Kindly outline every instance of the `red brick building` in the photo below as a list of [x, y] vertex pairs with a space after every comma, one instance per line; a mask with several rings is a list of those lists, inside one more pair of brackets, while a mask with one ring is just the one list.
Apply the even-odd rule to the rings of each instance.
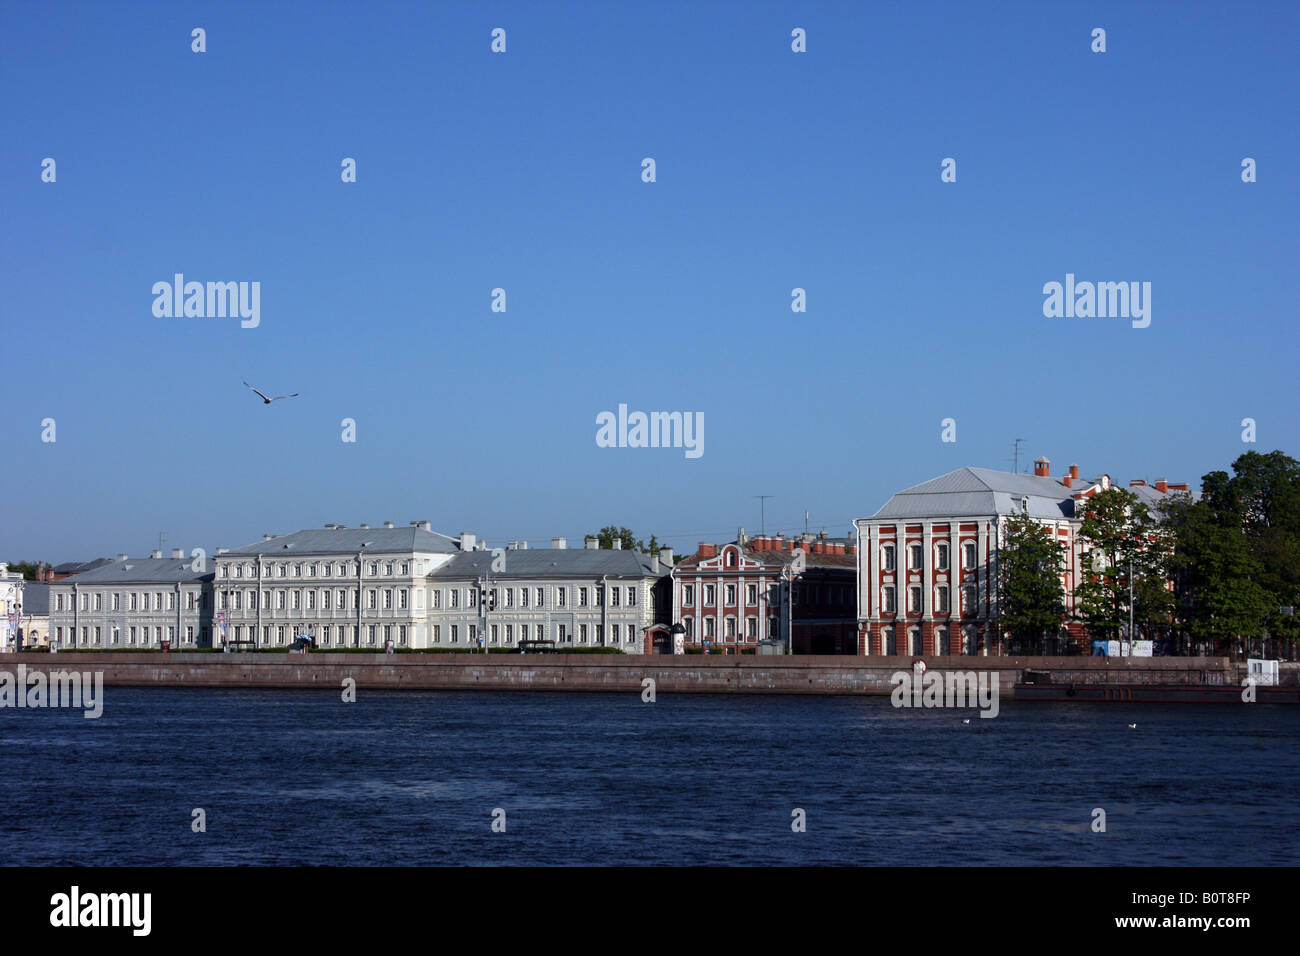
[[[874, 516], [854, 521], [858, 539], [858, 652], [867, 655], [999, 655], [1004, 649], [998, 625], [998, 551], [1008, 517], [1024, 513], [1053, 529], [1066, 549], [1066, 565], [1063, 577], [1068, 615], [1074, 611], [1074, 589], [1083, 579], [1082, 551], [1079, 536], [1083, 500], [1112, 486], [1108, 474], [1081, 480], [1076, 464], [1063, 477], [1051, 477], [1049, 459], [1037, 459], [1034, 476], [965, 467], [895, 494]], [[1134, 480], [1128, 488], [1154, 511], [1159, 502], [1173, 492], [1189, 492], [1188, 485]], [[1082, 650], [1087, 645], [1083, 624], [1072, 621], [1063, 625], [1064, 637]]]
[[850, 539], [830, 539], [823, 535], [746, 537], [742, 528], [737, 541], [724, 544], [701, 543], [697, 552], [680, 562], [673, 570], [673, 620], [686, 628], [685, 647], [702, 648], [707, 641], [711, 653], [737, 653], [756, 650], [760, 640], [778, 641], [788, 647], [792, 635], [794, 654], [856, 654], [858, 649], [855, 600], [856, 544]]

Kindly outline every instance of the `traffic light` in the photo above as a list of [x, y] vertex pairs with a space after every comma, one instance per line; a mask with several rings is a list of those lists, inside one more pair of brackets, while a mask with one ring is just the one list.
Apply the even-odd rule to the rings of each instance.
[[487, 593], [487, 600], [488, 602], [487, 607], [489, 611], [495, 611], [497, 603], [497, 593], [496, 589], [490, 589]]

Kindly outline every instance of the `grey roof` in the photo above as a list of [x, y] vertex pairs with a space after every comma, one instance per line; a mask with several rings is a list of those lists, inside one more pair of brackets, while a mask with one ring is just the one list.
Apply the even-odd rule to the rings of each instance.
[[155, 558], [129, 558], [123, 561], [114, 561], [104, 566], [76, 575], [76, 581], [53, 582], [57, 585], [71, 586], [77, 584], [172, 584], [180, 582], [195, 582], [213, 579], [214, 573], [210, 568], [204, 572], [193, 572], [191, 559]]
[[[872, 518], [906, 518], [979, 516], [1021, 513], [1020, 500], [1028, 501], [1027, 514], [1037, 518], [1051, 520], [1075, 517], [1073, 494], [1101, 483], [1101, 476], [1077, 480], [1068, 488], [1061, 477], [1045, 477], [1012, 473], [974, 467], [965, 467], [901, 491], [892, 496]], [[1127, 488], [1155, 512], [1158, 504], [1170, 496], [1150, 485]], [[1116, 482], [1111, 487], [1122, 487]]]
[[380, 528], [363, 529], [306, 529], [233, 549], [228, 554], [282, 557], [291, 555], [354, 554], [361, 550], [379, 553], [411, 553], [415, 552], [456, 553], [459, 549], [457, 543], [443, 536], [418, 528]]
[[47, 616], [49, 611], [49, 584], [35, 581], [25, 581], [22, 590], [22, 607], [24, 615]]
[[605, 576], [625, 578], [657, 577], [669, 573], [666, 564], [656, 570], [653, 556], [629, 550], [601, 549], [566, 549], [507, 550], [504, 555], [505, 571], [490, 571], [493, 555], [491, 550], [460, 553], [428, 575], [430, 579], [464, 580], [488, 576], [498, 579], [522, 579], [568, 577], [596, 577]]
[[1005, 514], [1022, 511], [1016, 499], [1028, 500], [1028, 514], [1045, 519], [1070, 518], [1074, 513], [1073, 493], [1087, 484], [1081, 480], [1076, 488], [1067, 488], [1061, 478], [1024, 475], [972, 467], [965, 467], [904, 490], [892, 496], [872, 518], [916, 518], [932, 516], [975, 516]]
[[91, 570], [113, 563], [113, 558], [102, 557], [88, 562], [66, 562], [54, 567], [54, 572], [60, 574], [76, 574]]

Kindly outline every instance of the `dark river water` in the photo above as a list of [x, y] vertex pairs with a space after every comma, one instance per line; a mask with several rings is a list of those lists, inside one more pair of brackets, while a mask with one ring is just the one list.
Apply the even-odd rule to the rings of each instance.
[[[995, 719], [979, 719], [976, 711], [894, 709], [887, 697], [665, 696], [646, 704], [635, 694], [360, 691], [357, 703], [342, 703], [339, 692], [107, 688], [102, 719], [86, 721], [79, 710], [0, 710], [0, 862], [11, 865], [294, 864], [810, 864], [1295, 865], [1300, 859], [1294, 812], [1300, 801], [1300, 708], [1271, 705], [1004, 704]], [[1094, 807], [1106, 812], [1106, 833], [1092, 832]], [[206, 812], [206, 832], [191, 831], [194, 808]], [[806, 832], [793, 832], [794, 810], [803, 810]], [[505, 832], [491, 829], [497, 808], [504, 811]]]

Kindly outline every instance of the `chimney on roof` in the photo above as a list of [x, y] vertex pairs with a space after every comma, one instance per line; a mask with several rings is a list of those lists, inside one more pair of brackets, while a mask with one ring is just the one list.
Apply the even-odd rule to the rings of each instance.
[[507, 544], [507, 550], [518, 550], [518, 541], [509, 541]]
[[151, 559], [162, 559], [162, 551], [158, 549], [154, 549], [150, 554]]
[[268, 533], [263, 533], [263, 541], [271, 541], [274, 536]]
[[1168, 487], [1170, 491], [1189, 492], [1190, 490], [1188, 483], [1170, 483]]
[[367, 530], [371, 529], [368, 523], [362, 523], [358, 525], [359, 529]]
[[612, 548], [615, 550], [622, 550], [623, 544], [621, 537], [614, 537], [612, 540]]
[[173, 548], [171, 552], [171, 557], [174, 559], [181, 559], [184, 557], [184, 553], [183, 549], [179, 548]]
[[1079, 474], [1078, 465], [1072, 463], [1069, 467], [1069, 475], [1072, 480], [1078, 480]]
[[1050, 477], [1050, 460], [1044, 456], [1041, 456], [1034, 461], [1034, 472], [1035, 476], [1044, 477]]
[[391, 521], [383, 521], [383, 528], [390, 529], [394, 528], [394, 523]]
[[1073, 475], [1068, 474], [1061, 479], [1066, 488], [1072, 488], [1074, 477]]
[[219, 547], [215, 549], [215, 554], [219, 555], [228, 553], [229, 549], [224, 547]]
[[1146, 486], [1147, 482], [1143, 479], [1131, 479], [1128, 487], [1141, 487]]
[[567, 540], [563, 537], [552, 537], [552, 549], [567, 549]]
[[584, 537], [584, 545], [585, 549], [599, 549], [599, 540], [597, 536], [589, 535]]
[[1163, 494], [1168, 493], [1168, 485], [1167, 480], [1163, 477], [1155, 479], [1155, 487], [1157, 491]]
[[459, 540], [461, 551], [471, 551], [475, 550], [476, 542], [476, 535], [472, 533], [462, 532]]
[[117, 556], [117, 561], [122, 562], [128, 560], [128, 555], [124, 553], [119, 553]]
[[519, 544], [519, 550], [527, 550], [529, 547], [527, 540], [522, 540]]
[[660, 550], [659, 555], [660, 561], [670, 568], [674, 565], [673, 559], [674, 553], [672, 547], [665, 547]]
[[737, 543], [743, 547], [747, 542], [744, 526], [740, 526], [738, 530]]
[[717, 552], [715, 544], [711, 543], [701, 542], [699, 546], [699, 557], [702, 559], [707, 559], [715, 557]]
[[431, 531], [431, 523], [426, 520], [419, 520], [410, 522], [410, 526], [419, 530]]

